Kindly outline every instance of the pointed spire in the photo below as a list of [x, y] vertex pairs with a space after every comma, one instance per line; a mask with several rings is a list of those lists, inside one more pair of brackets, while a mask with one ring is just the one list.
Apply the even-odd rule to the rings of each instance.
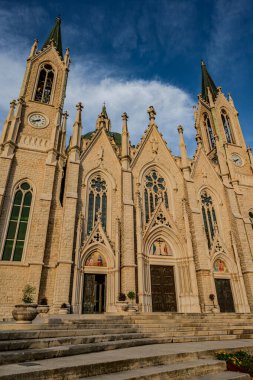
[[105, 103], [103, 103], [102, 109], [101, 113], [98, 116], [96, 123], [96, 129], [104, 128], [108, 131], [112, 130], [111, 129], [111, 122], [108, 116]]
[[202, 97], [205, 101], [209, 102], [208, 91], [208, 87], [212, 95], [213, 100], [215, 99], [218, 93], [218, 90], [216, 86], [208, 72], [206, 66], [206, 65], [202, 60], [201, 64], [202, 78], [202, 94], [201, 92]]
[[36, 54], [38, 46], [38, 41], [39, 40], [35, 39], [33, 45], [32, 45], [29, 57], [30, 58], [34, 56]]
[[230, 93], [228, 95], [228, 100], [232, 107], [235, 108], [234, 102], [232, 97]]
[[8, 136], [8, 131], [11, 121], [13, 120], [16, 106], [17, 105], [16, 100], [12, 100], [10, 103], [10, 109], [8, 115], [4, 124], [3, 131], [1, 135], [0, 136], [0, 146], [3, 142], [4, 143]]
[[177, 129], [178, 129], [179, 136], [180, 140], [180, 149], [182, 164], [182, 169], [189, 168], [189, 163], [187, 154], [186, 145], [184, 139], [183, 132], [183, 128], [180, 124]]
[[122, 115], [122, 119], [123, 123], [122, 128], [122, 153], [121, 151], [122, 158], [123, 167], [127, 169], [129, 165], [129, 158], [130, 160], [129, 153], [129, 137], [128, 128], [127, 124], [128, 116], [126, 112], [125, 111]]
[[107, 115], [106, 105], [104, 101], [101, 114], [102, 115], [106, 118], [108, 119], [108, 113]]
[[72, 153], [72, 159], [76, 161], [77, 160], [79, 159], [79, 153], [81, 146], [81, 141], [82, 121], [82, 112], [83, 106], [81, 102], [79, 102], [76, 106], [77, 111], [76, 112], [76, 116], [75, 121], [73, 127], [73, 133], [71, 138], [70, 149]]
[[62, 48], [61, 29], [61, 19], [60, 17], [56, 17], [56, 21], [54, 26], [49, 35], [49, 36], [43, 46], [43, 48], [47, 47], [51, 42], [51, 40], [54, 44], [61, 57], [63, 57]]

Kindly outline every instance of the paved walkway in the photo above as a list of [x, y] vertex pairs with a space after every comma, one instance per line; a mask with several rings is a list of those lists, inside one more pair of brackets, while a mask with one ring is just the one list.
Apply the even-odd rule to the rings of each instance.
[[142, 346], [93, 353], [50, 359], [31, 362], [30, 366], [24, 363], [4, 365], [0, 367], [0, 378], [12, 374], [33, 373], [36, 379], [36, 372], [61, 368], [77, 367], [81, 365], [90, 365], [94, 364], [116, 362], [116, 361], [146, 358], [164, 355], [174, 355], [186, 353], [194, 353], [198, 352], [198, 357], [204, 357], [208, 355], [208, 351], [216, 350], [235, 349], [242, 349], [245, 347], [249, 347], [253, 353], [253, 339], [247, 339], [243, 340], [215, 341], [182, 343], [171, 343]]

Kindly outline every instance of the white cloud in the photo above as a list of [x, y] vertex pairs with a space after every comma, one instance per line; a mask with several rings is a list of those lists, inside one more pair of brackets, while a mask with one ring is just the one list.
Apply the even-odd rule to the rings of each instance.
[[[95, 129], [95, 123], [104, 101], [106, 102], [108, 114], [111, 119], [113, 130], [120, 132], [122, 123], [121, 118], [122, 113], [126, 111], [129, 116], [129, 130], [132, 143], [136, 144], [148, 125], [148, 117], [146, 110], [152, 104], [157, 112], [156, 122], [166, 141], [175, 154], [179, 153], [178, 147], [179, 143], [177, 129], [177, 125], [182, 124], [185, 128], [185, 136], [189, 144], [189, 151], [193, 154], [194, 144], [194, 135], [192, 106], [194, 102], [191, 96], [181, 89], [166, 83], [155, 80], [126, 79], [127, 75], [115, 67], [104, 67], [103, 62], [95, 63], [90, 58], [86, 60], [82, 57], [73, 57], [76, 63], [71, 65], [65, 107], [70, 115], [68, 123], [68, 132], [70, 136], [75, 113], [75, 106], [77, 102], [82, 101], [84, 105], [83, 118], [84, 133]], [[0, 132], [9, 108], [10, 101], [18, 96], [25, 70], [26, 59], [29, 52], [29, 46], [26, 40], [21, 40], [22, 47], [11, 44], [11, 49], [3, 49], [0, 53]], [[8, 38], [14, 38], [8, 34]]]
[[[82, 65], [78, 64], [72, 66], [68, 85], [67, 96], [65, 107], [70, 114], [69, 124], [74, 120], [74, 106], [77, 102], [82, 101], [85, 107], [83, 113], [83, 120], [84, 133], [95, 129], [95, 125], [96, 119], [101, 110], [103, 102], [106, 101], [107, 111], [112, 123], [112, 130], [121, 132], [121, 116], [123, 112], [127, 112], [129, 119], [128, 125], [130, 133], [131, 141], [136, 144], [146, 128], [148, 124], [147, 108], [151, 105], [155, 107], [157, 114], [156, 121], [169, 147], [173, 148], [173, 152], [178, 153], [178, 135], [176, 127], [180, 124], [185, 125], [185, 137], [194, 141], [193, 115], [192, 108], [193, 100], [189, 94], [178, 88], [169, 84], [163, 83], [156, 80], [147, 81], [135, 79], [129, 80], [107, 75], [107, 70], [90, 63]], [[67, 131], [71, 132], [71, 127], [69, 126]], [[191, 143], [191, 153], [193, 147]]]

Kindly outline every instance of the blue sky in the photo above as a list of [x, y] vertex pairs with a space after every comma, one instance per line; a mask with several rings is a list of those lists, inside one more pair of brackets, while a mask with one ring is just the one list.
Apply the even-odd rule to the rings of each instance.
[[240, 115], [240, 120], [248, 145], [253, 143], [252, 69], [253, 55], [253, 1], [247, 0], [186, 1], [156, 0], [136, 0], [36, 1], [9, 2], [0, 0], [0, 118], [1, 126], [8, 111], [9, 101], [13, 98], [17, 98], [25, 67], [25, 61], [34, 38], [39, 38], [40, 47], [47, 37], [58, 14], [62, 17], [62, 35], [64, 48], [70, 47], [72, 61], [65, 107], [70, 114], [68, 129], [70, 134], [77, 101], [81, 100], [84, 104], [84, 132], [94, 129], [96, 118], [105, 100], [113, 129], [119, 131], [121, 127], [121, 115], [125, 110], [129, 115], [129, 126], [132, 142], [137, 143], [148, 123], [146, 110], [151, 103], [157, 109], [157, 124], [174, 153], [178, 154], [178, 138], [176, 128], [178, 124], [184, 124], [189, 153], [193, 154], [195, 146], [192, 107], [197, 101], [197, 95], [200, 91], [201, 80], [200, 73], [200, 62], [203, 58], [217, 86], [221, 86], [225, 94], [231, 93]]

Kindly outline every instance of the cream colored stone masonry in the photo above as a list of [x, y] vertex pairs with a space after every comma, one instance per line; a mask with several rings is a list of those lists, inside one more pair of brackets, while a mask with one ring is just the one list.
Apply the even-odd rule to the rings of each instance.
[[[12, 103], [3, 129], [0, 144], [0, 318], [9, 318], [14, 305], [21, 302], [23, 286], [30, 284], [36, 288], [35, 303], [46, 297], [52, 313], [57, 313], [64, 302], [72, 313], [99, 312], [120, 312], [119, 293], [135, 292], [133, 304], [140, 312], [169, 311], [188, 313], [233, 311], [246, 313], [253, 310], [253, 225], [249, 213], [253, 211], [253, 161], [251, 151], [246, 145], [232, 98], [227, 99], [219, 88], [216, 97], [205, 100], [200, 94], [195, 116], [197, 148], [193, 158], [188, 158], [182, 128], [178, 128], [181, 157], [173, 157], [155, 122], [155, 109], [148, 107], [149, 121], [148, 127], [137, 146], [130, 145], [126, 113], [122, 117], [122, 134], [114, 134], [104, 106], [92, 134], [82, 128], [82, 105], [78, 104], [70, 144], [66, 149], [66, 128], [67, 114], [62, 112], [69, 66], [69, 52], [62, 59], [53, 42], [41, 51], [34, 45], [27, 62], [26, 72], [18, 101]], [[5, 257], [6, 238], [18, 244], [18, 231], [10, 238], [8, 232], [15, 192], [22, 183], [28, 183], [32, 189], [32, 199], [22, 255], [19, 262]], [[52, 65], [54, 75], [49, 105], [34, 100], [42, 64]], [[32, 126], [29, 118], [32, 113], [44, 117], [48, 122], [45, 127]], [[228, 142], [221, 113], [228, 115], [234, 142]], [[210, 145], [210, 136], [207, 125], [208, 117], [215, 147]]]

